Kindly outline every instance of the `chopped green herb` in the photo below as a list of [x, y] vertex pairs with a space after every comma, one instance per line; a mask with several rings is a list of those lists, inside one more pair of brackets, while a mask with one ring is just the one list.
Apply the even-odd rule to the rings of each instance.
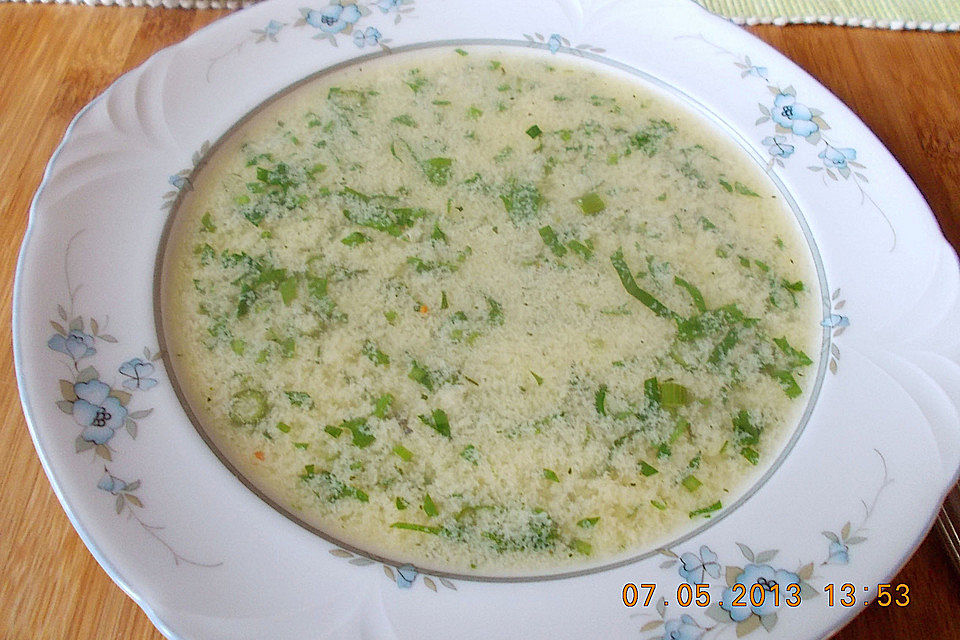
[[382, 419], [386, 417], [394, 399], [393, 395], [389, 393], [385, 393], [376, 399], [373, 410], [371, 414], [376, 417]]
[[415, 531], [434, 535], [438, 535], [442, 530], [439, 526], [429, 526], [403, 522], [395, 522], [390, 526], [394, 528]]
[[533, 371], [529, 371], [534, 378], [537, 383], [538, 386], [542, 386], [544, 379]]
[[539, 215], [541, 206], [543, 202], [543, 198], [536, 186], [531, 183], [523, 182], [513, 179], [504, 185], [503, 191], [499, 196], [510, 219], [517, 226]]
[[309, 443], [303, 442], [294, 442], [293, 444], [294, 448], [302, 450], [304, 450], [308, 449], [309, 445]]
[[567, 253], [567, 249], [560, 241], [553, 229], [548, 225], [539, 229], [539, 234], [544, 242], [554, 255], [561, 257]]
[[602, 198], [596, 192], [588, 192], [575, 200], [583, 213], [589, 215], [594, 215], [605, 210], [606, 206]]
[[731, 184], [722, 178], [721, 177], [718, 181], [721, 186], [722, 186], [725, 191], [732, 193], [734, 189], [734, 188]]
[[690, 492], [694, 492], [695, 491], [702, 486], [702, 482], [697, 478], [693, 475], [689, 475], [681, 480], [681, 484]]
[[298, 291], [297, 282], [298, 282], [296, 277], [289, 277], [281, 282], [278, 288], [283, 302], [285, 306], [289, 306], [297, 296]]
[[656, 500], [651, 500], [650, 502], [652, 506], [653, 506], [659, 510], [663, 511], [667, 509], [667, 505], [664, 501]]
[[533, 125], [527, 129], [526, 133], [531, 139], [535, 139], [539, 137], [542, 133], [541, 129], [537, 125]]
[[245, 351], [246, 343], [241, 339], [231, 339], [230, 346], [232, 351], [239, 356], [243, 355]]
[[449, 422], [447, 415], [443, 410], [435, 409], [430, 416], [422, 415], [417, 416], [422, 422], [433, 429], [446, 438], [451, 438], [451, 432]]
[[467, 118], [474, 120], [478, 120], [483, 114], [482, 110], [475, 106], [470, 106], [467, 111]]
[[601, 385], [595, 393], [595, 407], [598, 414], [605, 417], [607, 414], [605, 406], [605, 402], [607, 390], [607, 385]]
[[754, 445], [759, 443], [761, 431], [760, 427], [753, 424], [749, 413], [742, 408], [732, 420], [734, 431], [737, 435], [740, 443], [747, 445]]
[[291, 429], [291, 427], [287, 424], [283, 422], [278, 422], [276, 426], [278, 430], [284, 433], [289, 433]]
[[488, 306], [488, 313], [487, 318], [489, 323], [496, 325], [502, 325], [504, 322], [504, 315], [502, 305], [497, 301], [490, 297], [486, 298]]
[[792, 347], [788, 342], [784, 336], [780, 338], [774, 339], [774, 342], [780, 349], [784, 353], [790, 358], [790, 364], [791, 368], [795, 368], [812, 364], [812, 360], [803, 352]]
[[460, 457], [474, 465], [478, 465], [480, 458], [480, 453], [478, 449], [473, 445], [467, 445], [460, 453]]
[[584, 555], [590, 555], [592, 552], [592, 546], [587, 542], [586, 542], [576, 538], [572, 539], [570, 544], [571, 548]]
[[328, 425], [324, 427], [324, 431], [330, 435], [334, 438], [338, 438], [343, 431], [341, 428], [332, 425]]
[[438, 224], [439, 223], [434, 223], [433, 231], [430, 236], [432, 240], [440, 241], [446, 243], [447, 241], [447, 237], [445, 233], [441, 229]]
[[611, 261], [618, 274], [623, 286], [629, 294], [637, 299], [657, 315], [661, 317], [673, 319], [678, 319], [678, 316], [646, 291], [642, 289], [637, 285], [631, 272], [624, 259], [622, 248], [619, 248], [611, 257]]
[[425, 493], [424, 500], [422, 506], [423, 511], [430, 517], [434, 517], [438, 515], [439, 511], [433, 501], [429, 493]]
[[705, 515], [720, 510], [722, 507], [721, 501], [719, 500], [714, 503], [708, 506], [688, 512], [691, 519], [701, 515]]
[[387, 320], [388, 324], [393, 325], [397, 319], [397, 315], [396, 311], [391, 310], [384, 312], [384, 318]]
[[659, 472], [656, 468], [642, 460], [639, 463], [641, 475], [648, 477], [656, 474]]
[[352, 232], [341, 240], [342, 244], [349, 246], [355, 246], [371, 241], [367, 236], [360, 232]]
[[584, 260], [588, 261], [593, 257], [594, 253], [591, 241], [585, 244], [576, 239], [571, 239], [567, 244], [567, 246]]
[[413, 456], [412, 452], [401, 445], [397, 444], [392, 448], [392, 452], [403, 460], [408, 461], [412, 460]]
[[420, 163], [421, 169], [427, 178], [429, 182], [437, 186], [442, 186], [446, 185], [452, 173], [452, 169], [453, 159], [444, 157], [434, 157]]
[[741, 455], [749, 461], [752, 465], [757, 465], [759, 460], [759, 454], [756, 450], [751, 447], [743, 447], [741, 450]]
[[560, 481], [557, 475], [553, 470], [547, 468], [543, 468], [542, 473], [544, 478], [550, 481], [559, 483]]
[[290, 403], [294, 406], [301, 407], [307, 409], [312, 409], [314, 406], [314, 402], [312, 398], [308, 393], [300, 391], [286, 391], [284, 392]]
[[434, 383], [430, 371], [415, 361], [411, 361], [411, 368], [408, 377], [424, 386], [430, 391], [434, 391]]
[[669, 410], [688, 405], [691, 401], [690, 395], [687, 388], [677, 383], [667, 381], [660, 385], [661, 406], [665, 409]]
[[205, 212], [201, 219], [202, 230], [206, 232], [212, 232], [216, 231], [216, 225], [212, 221], [210, 212]]
[[736, 181], [734, 187], [737, 193], [748, 196], [755, 197], [759, 197], [759, 194], [755, 192], [744, 184]]
[[699, 312], [706, 312], [707, 308], [703, 297], [699, 289], [687, 281], [675, 275], [674, 280], [675, 284], [686, 290], [693, 300], [694, 305]]
[[370, 341], [366, 341], [363, 345], [362, 350], [362, 354], [366, 356], [370, 361], [376, 365], [389, 365], [390, 361], [389, 356], [381, 351], [376, 344]]
[[599, 516], [581, 519], [581, 520], [577, 522], [577, 526], [586, 529], [592, 528], [599, 522], [600, 518]]
[[467, 56], [468, 52], [460, 48], [455, 48], [455, 52], [461, 56]]
[[[402, 497], [396, 497], [395, 503], [397, 510], [404, 510], [407, 508], [408, 504]], [[401, 527], [396, 527], [399, 528]]]
[[406, 126], [415, 128], [417, 125], [416, 121], [408, 114], [402, 114], [392, 118], [392, 122]]

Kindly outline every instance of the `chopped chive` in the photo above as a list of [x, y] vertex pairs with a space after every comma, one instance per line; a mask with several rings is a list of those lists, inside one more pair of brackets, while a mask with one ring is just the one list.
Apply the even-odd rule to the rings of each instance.
[[591, 555], [592, 551], [592, 546], [587, 542], [574, 538], [576, 539], [572, 539], [570, 544], [571, 548], [584, 555]]
[[594, 527], [600, 519], [600, 516], [581, 519], [576, 525], [582, 528], [587, 529]]
[[330, 435], [334, 438], [338, 438], [341, 434], [343, 430], [340, 428], [332, 425], [328, 425], [324, 427], [324, 431]]
[[201, 219], [201, 224], [204, 231], [208, 232], [212, 232], [216, 230], [216, 225], [212, 221], [210, 212], [205, 212]]
[[408, 114], [402, 114], [392, 118], [391, 121], [405, 126], [416, 128], [417, 124], [415, 120]]
[[739, 341], [739, 336], [736, 328], [731, 328], [716, 346], [707, 360], [711, 364], [719, 364], [725, 358], [727, 354]]
[[802, 281], [797, 281], [792, 283], [784, 279], [781, 282], [781, 286], [786, 289], [793, 292], [802, 292], [804, 289], [804, 285]]
[[553, 470], [546, 468], [542, 470], [543, 477], [548, 480], [559, 483], [560, 481], [557, 475]]
[[396, 444], [392, 449], [392, 452], [403, 460], [406, 461], [410, 461], [413, 457], [413, 453], [400, 444]]
[[660, 401], [662, 407], [669, 410], [688, 405], [692, 399], [686, 387], [677, 383], [668, 381], [660, 384]]
[[285, 306], [289, 306], [297, 296], [297, 277], [291, 276], [281, 282], [278, 288], [283, 302]]
[[284, 393], [292, 405], [308, 409], [312, 409], [314, 405], [314, 402], [312, 398], [308, 393], [300, 391], [285, 391]]
[[735, 431], [739, 438], [740, 443], [749, 445], [758, 444], [760, 439], [761, 429], [752, 423], [749, 413], [742, 408], [733, 419], [732, 423]]
[[722, 178], [718, 179], [719, 184], [723, 187], [723, 189], [730, 193], [732, 193], [734, 189], [733, 185], [732, 185], [728, 182]]
[[688, 432], [690, 426], [689, 422], [682, 418], [677, 420], [677, 421], [668, 439], [668, 444], [674, 443], [683, 433]]
[[436, 431], [446, 438], [451, 438], [451, 434], [450, 427], [447, 415], [442, 409], [435, 409], [430, 416], [422, 415], [417, 416], [422, 422]]
[[537, 125], [533, 125], [527, 129], [525, 133], [532, 139], [535, 139], [541, 135], [542, 133], [541, 129]]
[[759, 453], [754, 449], [750, 447], [743, 447], [741, 450], [741, 455], [749, 461], [752, 465], [757, 465], [759, 460]]
[[380, 350], [376, 344], [370, 341], [366, 341], [363, 346], [361, 351], [370, 361], [376, 365], [381, 366], [390, 365], [390, 360], [389, 356]]
[[341, 243], [347, 246], [356, 246], [363, 243], [369, 242], [370, 240], [367, 236], [362, 233], [358, 231], [350, 234], [342, 239]]
[[432, 392], [434, 389], [434, 384], [430, 372], [416, 361], [412, 361], [410, 372], [408, 373], [408, 377], [422, 385]]
[[787, 341], [785, 337], [774, 339], [774, 343], [779, 347], [781, 351], [792, 358], [791, 366], [795, 368], [801, 366], [806, 366], [812, 364], [812, 360], [803, 352], [792, 347]]
[[630, 269], [624, 260], [622, 248], [619, 248], [611, 257], [611, 261], [620, 278], [622, 285], [629, 294], [637, 299], [657, 315], [664, 318], [679, 319], [679, 316], [669, 309], [646, 291], [640, 288], [636, 283]]
[[426, 492], [422, 506], [423, 511], [429, 516], [433, 517], [438, 515], [439, 511], [428, 492], [427, 494]]
[[474, 465], [478, 465], [480, 456], [479, 450], [473, 445], [467, 445], [460, 453], [460, 457]]
[[558, 257], [562, 257], [567, 253], [567, 249], [560, 241], [557, 235], [551, 226], [547, 225], [539, 229], [539, 233], [545, 245], [550, 249], [552, 253]]
[[430, 526], [404, 522], [396, 522], [391, 525], [391, 528], [401, 529], [415, 531], [435, 535], [439, 534], [442, 529], [438, 526]]
[[244, 354], [246, 343], [241, 339], [232, 339], [230, 343], [231, 350], [236, 354], [241, 356]]
[[697, 478], [693, 475], [689, 475], [682, 479], [681, 483], [690, 493], [695, 491], [702, 486], [702, 482]]
[[648, 477], [657, 474], [658, 470], [654, 467], [642, 460], [639, 462], [640, 470], [641, 474]]
[[759, 197], [759, 194], [755, 192], [744, 184], [740, 182], [735, 182], [734, 187], [737, 193], [743, 195], [755, 197]]
[[778, 381], [785, 394], [790, 398], [795, 398], [802, 394], [802, 390], [791, 372], [784, 370], [774, 370], [767, 373]]
[[445, 233], [440, 229], [439, 224], [435, 222], [431, 235], [431, 239], [447, 243], [447, 237]]
[[667, 443], [663, 443], [658, 446], [657, 451], [657, 455], [658, 459], [667, 458], [672, 455], [672, 451]]
[[664, 501], [656, 500], [651, 500], [650, 502], [652, 506], [653, 506], [659, 510], [663, 511], [667, 509], [667, 505]]
[[700, 291], [695, 286], [676, 275], [674, 279], [675, 284], [685, 289], [693, 300], [694, 306], [701, 312], [706, 312], [707, 308], [703, 297]]
[[289, 433], [291, 429], [291, 427], [287, 424], [283, 422], [278, 422], [276, 426], [278, 430], [284, 433]]
[[537, 383], [538, 386], [542, 386], [544, 379], [533, 371], [529, 371], [534, 378]]
[[689, 512], [689, 517], [692, 518], [702, 515], [708, 514], [721, 509], [722, 507], [721, 501], [718, 500], [714, 503], [708, 506]]
[[440, 308], [441, 310], [449, 308], [449, 304], [447, 295], [445, 291], [441, 291], [441, 301]]
[[371, 415], [382, 419], [385, 418], [395, 398], [389, 392], [379, 397], [375, 402], [374, 408]]
[[602, 416], [606, 416], [605, 398], [606, 398], [607, 389], [606, 385], [601, 385], [595, 393], [595, 407], [598, 414]]
[[467, 56], [468, 52], [460, 48], [456, 48], [458, 49], [455, 49], [455, 52], [461, 56]]
[[482, 110], [475, 106], [470, 106], [467, 111], [467, 116], [469, 119], [476, 120], [480, 118], [483, 114]]
[[295, 442], [294, 441], [293, 446], [298, 449], [305, 450], [308, 448], [309, 444], [305, 442]]
[[395, 505], [398, 510], [404, 510], [407, 508], [408, 504], [403, 498], [398, 496], [395, 500]]
[[592, 242], [589, 241], [585, 244], [576, 239], [572, 239], [566, 244], [570, 249], [586, 261], [588, 261], [593, 257], [594, 252], [591, 246]]
[[606, 206], [601, 197], [596, 192], [589, 192], [576, 199], [576, 202], [584, 214], [590, 215], [594, 215], [605, 210]]

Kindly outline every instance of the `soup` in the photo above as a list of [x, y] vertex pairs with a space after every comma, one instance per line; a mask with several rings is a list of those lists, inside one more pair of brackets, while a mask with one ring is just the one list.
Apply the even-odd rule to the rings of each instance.
[[767, 176], [737, 147], [687, 107], [651, 86], [560, 57], [475, 47], [393, 55], [319, 76], [259, 110], [228, 136], [204, 162], [177, 212], [167, 244], [161, 287], [161, 319], [173, 372], [198, 425], [227, 461], [275, 504], [311, 528], [382, 557], [461, 574], [512, 575], [595, 564], [659, 544], [716, 516], [748, 488], [779, 454], [798, 421], [817, 370], [819, 290], [811, 259], [795, 219]]

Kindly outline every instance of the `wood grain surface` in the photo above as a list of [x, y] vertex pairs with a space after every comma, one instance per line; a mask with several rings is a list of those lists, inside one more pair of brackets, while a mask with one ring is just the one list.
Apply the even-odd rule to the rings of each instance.
[[[40, 181], [46, 163], [75, 113], [119, 76], [161, 48], [178, 41], [227, 12], [100, 7], [0, 4], [0, 298], [5, 326], [0, 333], [0, 636], [4, 640], [158, 640], [162, 637], [135, 604], [115, 586], [90, 555], [70, 525], [42, 471], [23, 418], [14, 377], [9, 319], [15, 264], [31, 198]], [[850, 106], [893, 152], [924, 194], [955, 248], [960, 240], [960, 35], [878, 31], [825, 26], [751, 27], [750, 30], [800, 64]], [[893, 581], [910, 585], [910, 606], [886, 609], [872, 605], [835, 636], [842, 640], [960, 639], [960, 579], [952, 570], [936, 536], [929, 537]]]

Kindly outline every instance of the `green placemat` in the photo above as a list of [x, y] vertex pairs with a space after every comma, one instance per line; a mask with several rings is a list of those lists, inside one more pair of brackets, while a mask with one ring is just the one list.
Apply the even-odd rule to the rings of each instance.
[[[911, 29], [960, 32], [960, 0], [695, 0], [707, 9], [738, 24], [772, 24], [776, 25], [797, 24], [830, 24], [899, 30]], [[69, 4], [136, 6], [198, 9], [215, 8], [238, 8], [252, 4], [257, 0], [0, 0], [0, 2], [32, 2]]]
[[771, 23], [776, 25], [795, 24], [832, 24], [891, 29], [914, 29], [938, 31], [960, 31], [960, 0], [696, 0], [711, 11], [741, 24]]

